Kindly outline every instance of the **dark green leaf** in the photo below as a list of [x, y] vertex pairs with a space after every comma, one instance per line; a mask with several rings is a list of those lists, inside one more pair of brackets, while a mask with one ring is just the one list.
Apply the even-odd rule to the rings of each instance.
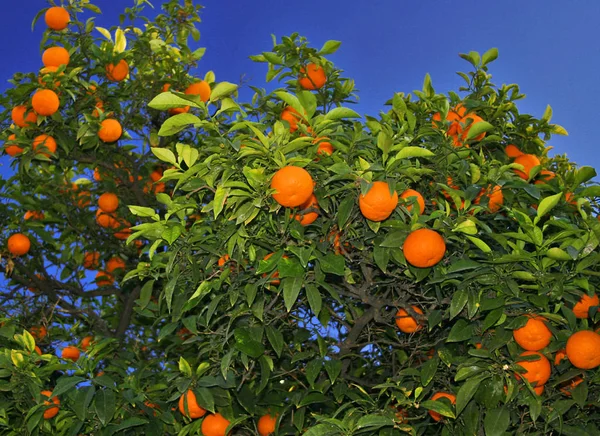
[[484, 421], [484, 427], [486, 436], [502, 436], [508, 428], [510, 421], [510, 412], [505, 408], [503, 407], [501, 408], [494, 409], [487, 411]]

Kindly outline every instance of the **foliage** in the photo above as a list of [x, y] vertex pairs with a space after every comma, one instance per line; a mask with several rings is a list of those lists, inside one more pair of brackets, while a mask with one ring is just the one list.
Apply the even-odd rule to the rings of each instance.
[[[119, 26], [104, 30], [83, 16], [100, 10], [85, 0], [72, 0], [68, 7], [72, 20], [67, 31], [46, 31], [41, 46], [61, 45], [70, 50], [71, 62], [39, 82], [37, 74], [16, 73], [11, 90], [1, 97], [3, 138], [13, 134], [24, 151], [12, 160], [16, 175], [0, 182], [0, 215], [6, 237], [18, 231], [29, 236], [33, 247], [24, 257], [1, 252], [8, 281], [2, 290], [4, 319], [0, 331], [0, 424], [3, 434], [147, 434], [200, 434], [203, 419], [191, 420], [178, 411], [179, 397], [192, 388], [200, 407], [229, 419], [231, 434], [255, 435], [257, 419], [268, 413], [278, 416], [276, 434], [337, 435], [456, 434], [598, 434], [598, 369], [581, 370], [553, 358], [573, 332], [594, 328], [600, 317], [593, 306], [589, 318], [576, 318], [572, 309], [583, 293], [594, 294], [598, 285], [600, 223], [595, 217], [599, 192], [592, 167], [578, 167], [563, 156], [548, 157], [550, 135], [567, 133], [552, 121], [549, 106], [541, 120], [519, 112], [515, 102], [524, 97], [516, 84], [495, 86], [488, 69], [498, 50], [460, 55], [472, 65], [472, 72], [459, 73], [466, 85], [446, 96], [435, 92], [429, 75], [414, 94], [395, 93], [378, 116], [362, 117], [349, 107], [356, 99], [354, 83], [327, 59], [341, 44], [330, 40], [318, 51], [297, 33], [251, 59], [267, 64], [267, 80], [282, 84], [272, 92], [255, 87], [251, 103], [239, 102], [235, 83], [217, 82], [212, 71], [203, 76], [212, 88], [209, 101], [181, 92], [194, 81], [193, 70], [205, 51], [188, 46], [188, 36], [198, 39], [199, 8], [190, 2], [166, 1], [156, 19], [143, 18], [145, 0], [126, 10]], [[550, 344], [541, 351], [553, 363], [551, 376], [540, 396], [527, 381], [517, 379], [521, 351], [511, 332], [525, 325], [527, 313], [541, 314], [553, 334]], [[281, 207], [272, 197], [271, 176], [288, 164], [305, 168], [313, 178], [319, 218], [304, 227], [295, 216], [303, 211]], [[358, 203], [374, 181], [385, 181], [399, 194], [410, 188], [424, 195], [426, 209], [422, 215], [411, 198], [401, 198], [391, 217], [377, 223], [363, 218]], [[446, 251], [442, 261], [428, 269], [408, 265], [401, 248], [411, 230], [431, 228], [444, 237]], [[24, 129], [9, 124], [12, 107], [30, 102], [30, 95], [41, 86], [56, 86], [61, 102], [59, 111]], [[97, 225], [96, 199], [108, 191], [119, 197], [114, 229]], [[526, 181], [517, 174], [520, 167], [503, 151], [509, 143], [541, 159]], [[309, 62], [324, 67], [327, 84], [314, 92], [302, 89], [297, 79]], [[104, 119], [117, 119], [125, 131], [118, 142], [102, 143], [97, 133]], [[401, 307], [422, 326], [410, 335], [398, 331], [395, 316]], [[107, 79], [106, 66], [124, 59], [129, 64], [129, 77], [119, 82]], [[57, 138], [57, 152], [34, 150], [29, 143], [40, 133]], [[60, 399], [58, 416], [44, 420], [44, 389]], [[76, 362], [58, 357], [64, 345], [77, 345], [84, 351]], [[289, 106], [300, 116], [295, 130], [280, 114]], [[447, 114], [477, 114], [458, 127]], [[454, 393], [457, 402], [430, 400], [436, 392]], [[502, 202], [491, 204], [489, 187], [501, 186]], [[322, 140], [331, 142], [333, 154], [316, 153]], [[565, 385], [579, 376], [584, 380], [565, 393]], [[126, 266], [107, 271], [115, 256]], [[44, 212], [24, 221], [26, 211]], [[542, 171], [552, 171], [552, 180], [541, 179]], [[93, 335], [89, 348], [80, 339]], [[101, 282], [86, 267], [100, 271]]]

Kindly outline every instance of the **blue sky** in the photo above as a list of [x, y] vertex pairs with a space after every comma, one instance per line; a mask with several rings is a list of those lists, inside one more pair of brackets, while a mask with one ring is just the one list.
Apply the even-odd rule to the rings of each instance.
[[[580, 165], [600, 166], [595, 128], [599, 114], [600, 81], [595, 80], [600, 64], [600, 32], [597, 25], [600, 20], [600, 2], [593, 0], [570, 2], [555, 0], [506, 0], [498, 1], [452, 0], [421, 1], [415, 0], [305, 0], [298, 2], [275, 0], [204, 0], [203, 22], [200, 26], [202, 45], [208, 48], [197, 75], [202, 76], [208, 70], [214, 70], [218, 80], [237, 82], [243, 74], [256, 86], [263, 86], [266, 66], [249, 61], [247, 56], [271, 49], [271, 34], [281, 37], [296, 31], [307, 37], [314, 46], [320, 47], [325, 40], [334, 39], [342, 41], [340, 51], [329, 58], [350, 77], [354, 79], [361, 99], [357, 109], [361, 114], [376, 115], [394, 92], [410, 92], [421, 87], [425, 73], [430, 73], [436, 91], [456, 90], [461, 82], [455, 71], [466, 71], [469, 65], [458, 57], [458, 53], [474, 50], [482, 52], [491, 47], [499, 48], [500, 58], [490, 66], [495, 84], [517, 83], [528, 98], [518, 103], [521, 111], [540, 117], [548, 103], [554, 108], [553, 122], [563, 125], [569, 132], [569, 137], [556, 137], [550, 141], [557, 153], [565, 153]], [[27, 7], [6, 8], [3, 12], [3, 58], [12, 61], [0, 63], [0, 91], [6, 88], [8, 79], [17, 71], [36, 71], [40, 68], [39, 43], [44, 25], [40, 22], [32, 33], [30, 24], [36, 10], [46, 5], [45, 0], [27, 0]], [[125, 7], [133, 5], [133, 0], [94, 0], [104, 13], [97, 20], [98, 25], [107, 27], [118, 22], [118, 15]], [[2, 157], [0, 173], [6, 174], [7, 158]], [[152, 2], [158, 9], [161, 2], [156, 0]]]

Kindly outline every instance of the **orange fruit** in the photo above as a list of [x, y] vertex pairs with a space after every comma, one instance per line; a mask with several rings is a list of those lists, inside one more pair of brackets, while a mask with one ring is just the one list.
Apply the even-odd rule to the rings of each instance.
[[111, 143], [117, 141], [121, 136], [123, 132], [121, 124], [117, 120], [113, 119], [104, 119], [100, 124], [100, 128], [98, 132], [98, 136], [101, 141], [105, 143]]
[[58, 96], [53, 90], [47, 89], [42, 89], [37, 91], [36, 91], [32, 98], [32, 105], [33, 109], [37, 115], [50, 116], [57, 112], [60, 106], [60, 101]]
[[188, 86], [184, 93], [188, 95], [195, 95], [200, 96], [201, 101], [206, 103], [209, 99], [211, 94], [211, 89], [209, 83], [202, 80], [192, 84]]
[[390, 194], [390, 188], [387, 182], [379, 181], [374, 181], [367, 193], [359, 196], [359, 207], [361, 212], [364, 217], [372, 221], [378, 222], [386, 220], [392, 213], [395, 209], [398, 203], [398, 195], [395, 190]]
[[274, 199], [281, 205], [285, 207], [298, 207], [307, 202], [313, 193], [314, 186], [314, 182], [310, 174], [303, 168], [292, 166], [287, 166], [278, 170], [272, 178], [270, 187], [276, 191], [272, 194]]
[[[446, 117], [446, 121], [451, 121], [448, 131], [448, 135], [455, 135], [459, 133], [460, 126], [459, 121], [463, 118], [466, 113], [466, 108], [462, 104], [458, 104], [455, 108], [449, 110]], [[441, 113], [438, 112], [433, 115], [432, 120], [432, 127], [436, 128], [441, 126]]]
[[87, 351], [87, 350], [94, 339], [94, 337], [92, 336], [87, 336], [82, 339], [81, 344], [80, 346], [83, 351]]
[[319, 209], [318, 202], [316, 197], [313, 193], [306, 202], [299, 206], [299, 209], [301, 209], [300, 213], [295, 215], [294, 218], [299, 221], [302, 226], [306, 226], [313, 223], [317, 219], [319, 215], [314, 209]]
[[[274, 271], [270, 276], [273, 280], [270, 281], [270, 284], [274, 285], [278, 285], [280, 284], [280, 280], [278, 279], [279, 275], [278, 271]], [[269, 253], [262, 259], [264, 260], [268, 260], [275, 253]], [[267, 277], [267, 273], [263, 273], [262, 277]], [[288, 258], [289, 257], [285, 255], [281, 256], [284, 258]]]
[[73, 346], [67, 346], [62, 350], [61, 357], [62, 359], [69, 360], [75, 362], [79, 359], [80, 355], [80, 351], [77, 347]]
[[290, 132], [295, 132], [298, 128], [298, 122], [303, 119], [300, 114], [292, 107], [288, 105], [282, 112], [280, 116], [281, 120], [289, 122], [290, 128]]
[[126, 221], [121, 219], [122, 220], [117, 220], [116, 232], [114, 232], [113, 236], [121, 240], [126, 240], [133, 232], [130, 228], [131, 224], [130, 223]]
[[55, 6], [56, 7], [50, 7], [46, 12], [44, 18], [46, 24], [50, 29], [58, 31], [62, 30], [67, 28], [70, 20], [70, 16], [68, 11], [64, 8]]
[[96, 221], [101, 227], [108, 228], [115, 228], [118, 226], [118, 222], [115, 217], [114, 213], [106, 213], [99, 209], [96, 212]]
[[115, 66], [112, 62], [105, 67], [107, 78], [112, 81], [119, 82], [125, 79], [129, 73], [129, 65], [125, 59], [121, 59]]
[[523, 327], [513, 330], [513, 336], [518, 345], [519, 345], [524, 349], [530, 351], [538, 351], [546, 347], [550, 342], [552, 337], [552, 333], [545, 323], [545, 318], [535, 315], [528, 315], [529, 318], [527, 322]]
[[600, 300], [597, 294], [595, 294], [591, 297], [584, 293], [579, 301], [575, 305], [573, 308], [573, 312], [577, 318], [583, 319], [589, 317], [589, 308], [600, 305]]
[[98, 200], [98, 205], [100, 209], [104, 212], [111, 213], [117, 210], [119, 204], [119, 200], [116, 194], [112, 193], [103, 193]]
[[600, 334], [589, 330], [581, 330], [571, 335], [567, 341], [566, 348], [567, 357], [573, 366], [582, 369], [594, 369], [600, 365]]
[[525, 369], [525, 372], [521, 374], [516, 373], [515, 376], [519, 381], [522, 377], [529, 381], [532, 386], [540, 386], [545, 384], [551, 376], [551, 366], [549, 360], [543, 355], [537, 351], [525, 351], [519, 355], [522, 356], [531, 356], [535, 355], [540, 358], [537, 360], [517, 361], [516, 363]]
[[114, 281], [114, 277], [110, 274], [104, 271], [98, 271], [95, 278], [96, 285], [99, 287], [109, 286], [113, 285]]
[[560, 392], [567, 396], [571, 396], [572, 394], [572, 390], [578, 385], [583, 382], [583, 377], [579, 376], [576, 376], [576, 377], [561, 383], [558, 385]]
[[123, 269], [123, 271], [126, 267], [126, 263], [125, 262], [121, 257], [115, 256], [108, 260], [106, 264], [106, 272], [111, 273], [111, 274], [116, 271], [114, 270]]
[[[400, 196], [400, 198], [409, 200], [406, 202], [409, 203], [415, 201], [410, 199], [415, 199], [419, 207], [419, 213], [423, 215], [425, 208], [425, 204], [423, 196], [417, 191], [413, 189], [406, 189]], [[408, 211], [412, 211], [413, 204], [409, 204], [405, 206]]]
[[100, 253], [98, 252], [86, 252], [84, 255], [83, 265], [85, 269], [95, 269], [98, 267], [99, 263]]
[[[37, 115], [32, 110], [28, 110], [27, 106], [22, 105], [18, 105], [13, 108], [11, 112], [11, 118], [15, 125], [22, 128], [27, 127], [33, 125], [37, 123]], [[26, 112], [28, 114], [25, 116]]]
[[553, 171], [545, 170], [541, 170], [537, 176], [538, 180], [537, 179], [534, 183], [539, 185], [540, 184], [544, 184], [550, 181], [556, 177], [556, 175]]
[[42, 326], [32, 326], [29, 330], [30, 334], [33, 336], [36, 341], [40, 341], [44, 339], [47, 335], [47, 331], [46, 327]]
[[[34, 152], [37, 152], [37, 148], [40, 146], [43, 148], [47, 149], [50, 153], [54, 154], [56, 152], [57, 146], [56, 140], [52, 137], [46, 134], [42, 134], [35, 137], [33, 141], [32, 146]], [[43, 151], [39, 153], [47, 157], [50, 157], [50, 154]]]
[[70, 56], [68, 51], [63, 47], [51, 47], [45, 50], [42, 55], [42, 61], [45, 67], [58, 67], [62, 65], [68, 65], [70, 61]]
[[225, 254], [219, 258], [217, 262], [218, 267], [222, 267], [230, 260], [230, 256], [227, 254]]
[[[407, 333], [413, 333], [420, 330], [422, 327], [421, 322], [417, 320], [412, 316], [404, 309], [400, 308], [396, 314], [395, 322], [400, 331]], [[413, 305], [411, 307], [413, 311], [417, 313], [422, 315], [423, 311], [418, 307]]]
[[8, 141], [12, 141], [16, 140], [16, 136], [15, 134], [11, 134], [8, 138], [7, 142], [4, 144], [5, 150], [5, 151], [9, 156], [13, 157], [23, 152], [23, 148], [19, 147], [16, 143], [12, 143]]
[[329, 156], [333, 154], [334, 150], [335, 150], [333, 146], [328, 140], [329, 138], [324, 137], [320, 137], [313, 140], [313, 144], [318, 144], [317, 149], [316, 151], [317, 155], [327, 155]]
[[520, 164], [524, 167], [523, 171], [516, 169], [513, 170], [516, 174], [524, 180], [529, 180], [530, 174], [532, 169], [537, 166], [541, 164], [539, 159], [537, 156], [530, 154], [524, 154], [515, 158], [514, 163]]
[[437, 232], [430, 229], [423, 228], [412, 231], [405, 240], [402, 248], [406, 261], [414, 267], [423, 268], [432, 267], [442, 260], [446, 251], [446, 245], [442, 236]]
[[563, 349], [558, 350], [555, 355], [554, 364], [556, 366], [558, 366], [562, 360], [563, 360], [567, 357], [566, 353], [566, 349], [563, 348]]
[[516, 145], [510, 144], [506, 146], [504, 150], [506, 155], [510, 158], [515, 158], [524, 154]]
[[97, 119], [100, 115], [100, 111], [104, 112], [104, 105], [103, 101], [100, 101], [100, 100], [95, 103], [95, 108], [92, 112], [92, 116], [96, 117]]
[[[466, 141], [469, 132], [472, 126], [476, 124], [485, 121], [481, 117], [473, 113], [470, 113], [460, 120], [460, 127], [461, 137], [463, 141]], [[486, 136], [486, 132], [482, 132], [482, 133], [472, 139], [477, 140], [475, 141], [480, 141]]]
[[[55, 75], [55, 74], [58, 70], [59, 67], [53, 66], [49, 67], [45, 67], [41, 69], [40, 68], [40, 73], [38, 77], [38, 83], [43, 86], [47, 86], [50, 82], [50, 80], [46, 80], [46, 78], [50, 75]], [[58, 88], [60, 86], [61, 82], [57, 80], [53, 83], [53, 87]], [[60, 77], [64, 75], [64, 73], [60, 73]]]
[[27, 211], [24, 216], [25, 221], [26, 220], [32, 220], [30, 219], [37, 220], [44, 220], [45, 216], [43, 212], [39, 211]]
[[277, 415], [273, 416], [269, 414], [267, 414], [260, 417], [257, 423], [258, 432], [260, 436], [267, 436], [272, 435], [275, 431], [277, 420]]
[[43, 354], [40, 347], [36, 345], [34, 349], [34, 350], [37, 354], [41, 356]]
[[314, 90], [322, 88], [325, 84], [327, 80], [326, 75], [324, 69], [320, 66], [313, 63], [309, 63], [306, 67], [301, 67], [298, 82], [301, 87], [306, 90]]
[[10, 236], [7, 241], [8, 251], [15, 256], [20, 256], [26, 254], [30, 250], [31, 244], [30, 239], [25, 235], [21, 233], [17, 233]]
[[[206, 410], [198, 405], [196, 400], [196, 396], [192, 390], [188, 390], [186, 393], [182, 394], [179, 400], [178, 407], [180, 412], [185, 416], [192, 419], [196, 419], [201, 417], [206, 414]], [[187, 409], [190, 414], [186, 414], [185, 409], [185, 402], [187, 399]]]
[[494, 185], [493, 187], [490, 184], [487, 188], [483, 188], [478, 195], [474, 201], [474, 204], [479, 204], [481, 200], [484, 196], [488, 198], [488, 208], [490, 212], [494, 213], [498, 211], [503, 204], [503, 195], [500, 185]]
[[43, 402], [45, 406], [49, 406], [54, 405], [53, 407], [50, 407], [45, 410], [43, 415], [44, 419], [50, 419], [56, 416], [59, 410], [58, 404], [60, 406], [60, 400], [56, 397], [50, 398], [52, 395], [52, 391], [48, 390], [43, 390], [45, 391], [41, 391], [41, 395], [51, 400]]
[[230, 423], [231, 422], [218, 413], [208, 415], [203, 421], [202, 424], [201, 429], [203, 436], [226, 436], [226, 430]]
[[[456, 397], [454, 394], [443, 392], [436, 392], [431, 398], [431, 400], [437, 400], [441, 398], [445, 398], [449, 399], [451, 404], [455, 404], [456, 402]], [[441, 420], [443, 416], [436, 412], [429, 409], [428, 413], [432, 418], [432, 419], [436, 421], [440, 421]]]

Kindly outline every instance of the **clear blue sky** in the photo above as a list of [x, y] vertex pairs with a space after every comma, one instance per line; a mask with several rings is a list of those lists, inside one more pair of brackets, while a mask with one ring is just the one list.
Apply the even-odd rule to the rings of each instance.
[[[550, 143], [557, 153], [565, 153], [578, 164], [600, 168], [600, 155], [597, 151], [596, 127], [600, 116], [600, 82], [596, 79], [600, 64], [600, 0], [582, 0], [570, 2], [562, 0], [506, 0], [498, 1], [464, 0], [409, 1], [390, 0], [306, 0], [293, 2], [280, 0], [204, 0], [201, 44], [208, 49], [200, 65], [199, 76], [208, 70], [214, 70], [218, 80], [237, 82], [242, 74], [254, 85], [263, 86], [266, 66], [251, 62], [247, 56], [271, 49], [271, 34], [282, 36], [298, 31], [318, 47], [329, 38], [342, 41], [342, 48], [330, 58], [350, 77], [355, 79], [360, 96], [359, 113], [376, 115], [395, 91], [410, 92], [421, 87], [425, 73], [430, 73], [436, 90], [442, 92], [458, 88], [461, 80], [454, 72], [467, 70], [468, 64], [459, 58], [458, 53], [473, 50], [482, 52], [491, 47], [499, 48], [500, 56], [490, 69], [496, 84], [517, 83], [528, 98], [519, 104], [520, 111], [540, 117], [548, 103], [554, 108], [554, 121], [569, 130], [569, 137], [555, 137]], [[1, 29], [3, 58], [12, 61], [0, 63], [0, 90], [7, 86], [6, 80], [16, 71], [36, 71], [40, 68], [39, 43], [44, 26], [41, 21], [32, 33], [30, 24], [36, 10], [46, 5], [45, 0], [26, 0], [27, 6], [5, 8]], [[94, 0], [103, 11], [96, 24], [107, 27], [118, 22], [118, 15], [125, 7], [133, 4], [133, 0]], [[0, 174], [6, 172], [6, 158], [1, 158]], [[161, 2], [156, 0], [152, 2], [158, 9]]]

